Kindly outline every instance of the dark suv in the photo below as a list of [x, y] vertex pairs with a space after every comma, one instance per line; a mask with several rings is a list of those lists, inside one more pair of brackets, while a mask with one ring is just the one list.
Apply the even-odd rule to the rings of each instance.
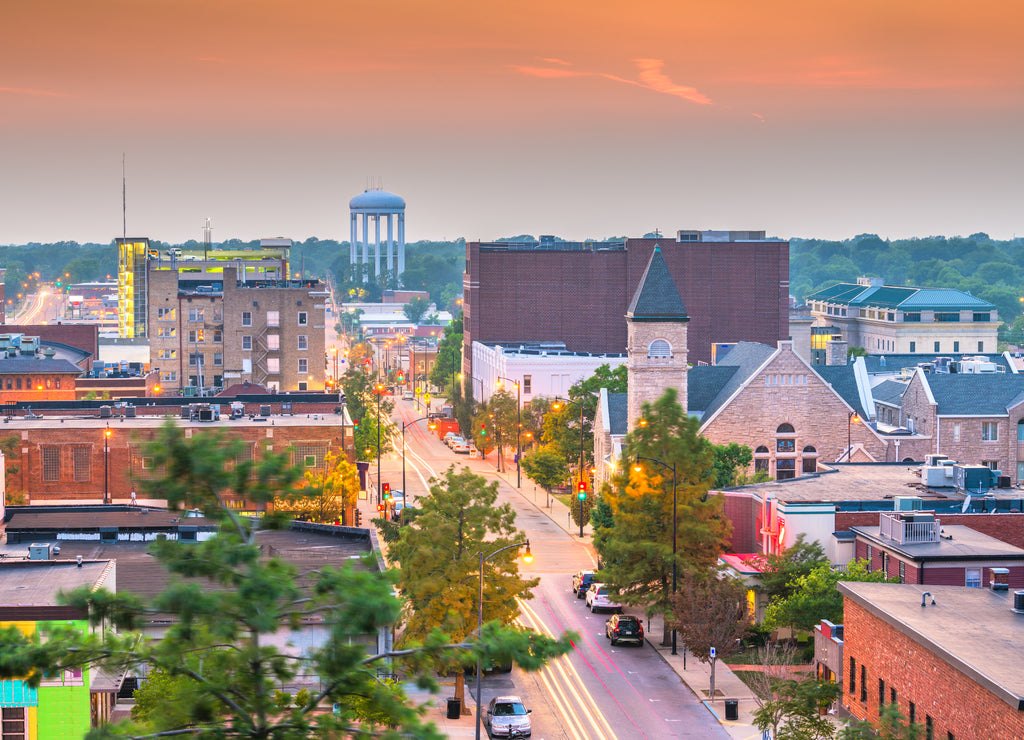
[[594, 571], [586, 570], [581, 570], [572, 575], [572, 589], [578, 599], [583, 599], [591, 584], [595, 582], [595, 575]]
[[606, 621], [606, 634], [612, 646], [624, 642], [642, 645], [644, 641], [644, 631], [640, 619], [632, 615], [618, 614], [613, 616]]

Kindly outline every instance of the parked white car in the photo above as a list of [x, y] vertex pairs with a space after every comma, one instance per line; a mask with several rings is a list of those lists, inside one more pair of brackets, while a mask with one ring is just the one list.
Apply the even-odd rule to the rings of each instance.
[[510, 737], [514, 734], [519, 737], [527, 737], [531, 735], [532, 728], [529, 715], [532, 710], [527, 710], [519, 696], [497, 696], [489, 703], [486, 714], [486, 725], [492, 737]]
[[602, 584], [593, 584], [587, 592], [585, 601], [592, 613], [601, 610], [616, 611], [621, 611], [621, 605], [610, 598], [608, 586]]
[[463, 439], [459, 438], [451, 444], [452, 451], [458, 454], [469, 454], [471, 451], [471, 445]]

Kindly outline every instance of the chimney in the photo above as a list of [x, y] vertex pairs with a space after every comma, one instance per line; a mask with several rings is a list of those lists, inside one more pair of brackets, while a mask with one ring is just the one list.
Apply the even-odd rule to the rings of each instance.
[[1009, 591], [1009, 568], [1002, 568], [994, 567], [990, 569], [990, 586], [993, 591]]
[[826, 345], [826, 364], [830, 366], [837, 365], [847, 365], [847, 359], [848, 342], [843, 340], [829, 340]]

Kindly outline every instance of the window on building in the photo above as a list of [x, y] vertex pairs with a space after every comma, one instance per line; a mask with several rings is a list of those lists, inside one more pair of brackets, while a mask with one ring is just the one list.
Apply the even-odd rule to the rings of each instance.
[[890, 687], [890, 704], [896, 705], [898, 703], [897, 698], [897, 691], [894, 687]]
[[304, 326], [308, 325], [308, 316], [307, 312], [301, 311], [298, 314], [298, 326]]
[[280, 348], [280, 335], [276, 334], [267, 334], [267, 342], [268, 350], [273, 351], [278, 351]]
[[522, 390], [524, 394], [532, 394], [532, 375], [523, 375], [523, 385]]
[[925, 740], [933, 740], [934, 734], [933, 721], [930, 715], [926, 714], [925, 721]]
[[904, 312], [903, 317], [904, 322], [921, 322], [921, 316], [920, 312]]
[[1017, 427], [1017, 442], [1024, 442], [1024, 418], [1018, 422]]
[[216, 323], [221, 323], [223, 320], [223, 308], [219, 306], [215, 306], [211, 308], [211, 320]]
[[961, 422], [958, 421], [953, 423], [953, 442], [960, 442], [961, 434]]
[[878, 703], [879, 711], [881, 712], [885, 705], [885, 683], [884, 679], [878, 678]]
[[795, 464], [795, 459], [776, 459], [776, 480], [788, 480], [796, 477]]
[[998, 441], [998, 422], [982, 422], [982, 436], [981, 434], [982, 441]]
[[280, 359], [275, 357], [276, 358], [267, 358], [266, 362], [267, 372], [273, 374], [280, 374]]
[[308, 374], [308, 358], [298, 358], [298, 370], [297, 370], [299, 374]]
[[953, 344], [953, 351], [954, 353], [958, 353], [960, 351], [959, 346], [959, 341], [954, 341]]
[[189, 322], [203, 322], [205, 314], [204, 308], [200, 307], [189, 307]]
[[213, 332], [213, 343], [223, 343], [223, 331], [220, 329], [215, 329]]
[[56, 390], [57, 389], [61, 389], [61, 378], [57, 377], [54, 381]]
[[872, 564], [873, 550], [871, 545], [867, 543], [865, 552], [866, 566], [866, 571], [871, 572], [872, 568]]
[[0, 710], [0, 739], [5, 740], [26, 740], [29, 738], [28, 729], [28, 712], [26, 707], [2, 707]]
[[941, 351], [940, 348], [940, 342], [935, 340], [934, 345], [934, 352], [936, 352], [937, 353]]
[[978, 347], [977, 351], [980, 353], [984, 353], [984, 341], [979, 341], [978, 343]]
[[243, 326], [252, 326], [252, 311], [242, 311], [241, 324]]
[[916, 342], [914, 341], [910, 341], [909, 344], [909, 353], [914, 354], [912, 353], [916, 353]]
[[981, 588], [982, 584], [981, 569], [977, 568], [967, 568], [965, 571], [965, 587]]
[[41, 447], [42, 465], [42, 478], [44, 482], [58, 482], [60, 479], [60, 451], [58, 447]]
[[916, 723], [916, 706], [914, 702], [908, 702], [908, 723], [912, 724]]
[[934, 312], [934, 322], [960, 322], [960, 316], [959, 312]]
[[176, 328], [172, 327], [158, 327], [158, 338], [172, 338], [176, 337]]
[[170, 321], [175, 320], [176, 316], [176, 308], [157, 308], [157, 320]]
[[866, 704], [867, 698], [867, 691], [868, 693], [867, 681], [866, 666], [862, 664], [860, 668], [860, 701]]
[[300, 391], [304, 391], [308, 390], [308, 383], [305, 381], [299, 381], [298, 384], [298, 390]]
[[665, 339], [656, 339], [648, 346], [648, 358], [667, 358], [672, 356], [671, 346]]
[[177, 371], [161, 371], [160, 374], [160, 381], [164, 383], [171, 382], [177, 382], [178, 377], [177, 375]]
[[998, 461], [990, 460], [984, 460], [980, 463], [987, 467], [991, 470], [995, 471], [1000, 469], [999, 466]]
[[882, 572], [887, 579], [889, 576], [888, 565], [889, 567], [889, 554], [886, 552], [882, 552], [881, 557]]
[[308, 349], [308, 335], [298, 335], [297, 349], [301, 351]]
[[770, 453], [767, 447], [763, 445], [756, 447], [754, 454], [755, 473], [762, 473], [769, 474], [769, 469], [770, 461], [769, 457]]
[[851, 656], [849, 659], [849, 694], [856, 694], [856, 662], [855, 658]]
[[223, 366], [223, 353], [219, 352], [215, 352], [213, 356], [213, 366]]
[[177, 358], [177, 351], [172, 349], [164, 349], [158, 351], [158, 359], [163, 360], [173, 360]]
[[190, 329], [188, 333], [188, 343], [205, 343], [205, 335], [203, 329]]
[[266, 326], [271, 327], [280, 327], [280, 311], [268, 311], [266, 317]]
[[989, 312], [974, 312], [972, 318], [973, 322], [987, 322], [991, 321], [991, 316]]
[[816, 448], [812, 446], [804, 446], [802, 453], [802, 473], [814, 473], [817, 469], [817, 455]]
[[242, 335], [242, 351], [252, 351], [252, 335]]
[[75, 482], [88, 482], [91, 478], [91, 448], [84, 446], [77, 446], [73, 448], [73, 470]]
[[899, 561], [898, 570], [899, 583], [905, 583], [906, 573], [906, 565], [904, 561]]
[[197, 367], [203, 364], [203, 357], [202, 353], [189, 353], [189, 367]]

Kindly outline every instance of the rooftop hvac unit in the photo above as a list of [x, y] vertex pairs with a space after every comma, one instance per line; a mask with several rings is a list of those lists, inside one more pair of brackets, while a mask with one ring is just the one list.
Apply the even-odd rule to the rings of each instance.
[[109, 405], [104, 405], [100, 407], [100, 418], [112, 418], [112, 407]]
[[955, 465], [954, 470], [954, 480], [957, 490], [981, 492], [990, 490], [996, 482], [994, 471], [983, 465]]
[[1015, 591], [1013, 595], [1013, 611], [1024, 615], [1024, 591]]
[[917, 511], [922, 509], [922, 500], [920, 497], [912, 496], [896, 496], [894, 499], [894, 511]]
[[941, 461], [949, 459], [948, 456], [941, 454], [930, 454], [925, 456], [924, 463], [925, 466], [937, 466], [941, 464], [940, 460]]
[[125, 407], [124, 412], [124, 416], [127, 418], [136, 418], [136, 407], [130, 405]]
[[927, 487], [934, 488], [953, 487], [953, 468], [950, 466], [936, 466], [932, 467], [924, 466], [922, 469], [922, 480]]
[[29, 545], [29, 560], [49, 560], [51, 555], [51, 545], [47, 543], [34, 543]]

